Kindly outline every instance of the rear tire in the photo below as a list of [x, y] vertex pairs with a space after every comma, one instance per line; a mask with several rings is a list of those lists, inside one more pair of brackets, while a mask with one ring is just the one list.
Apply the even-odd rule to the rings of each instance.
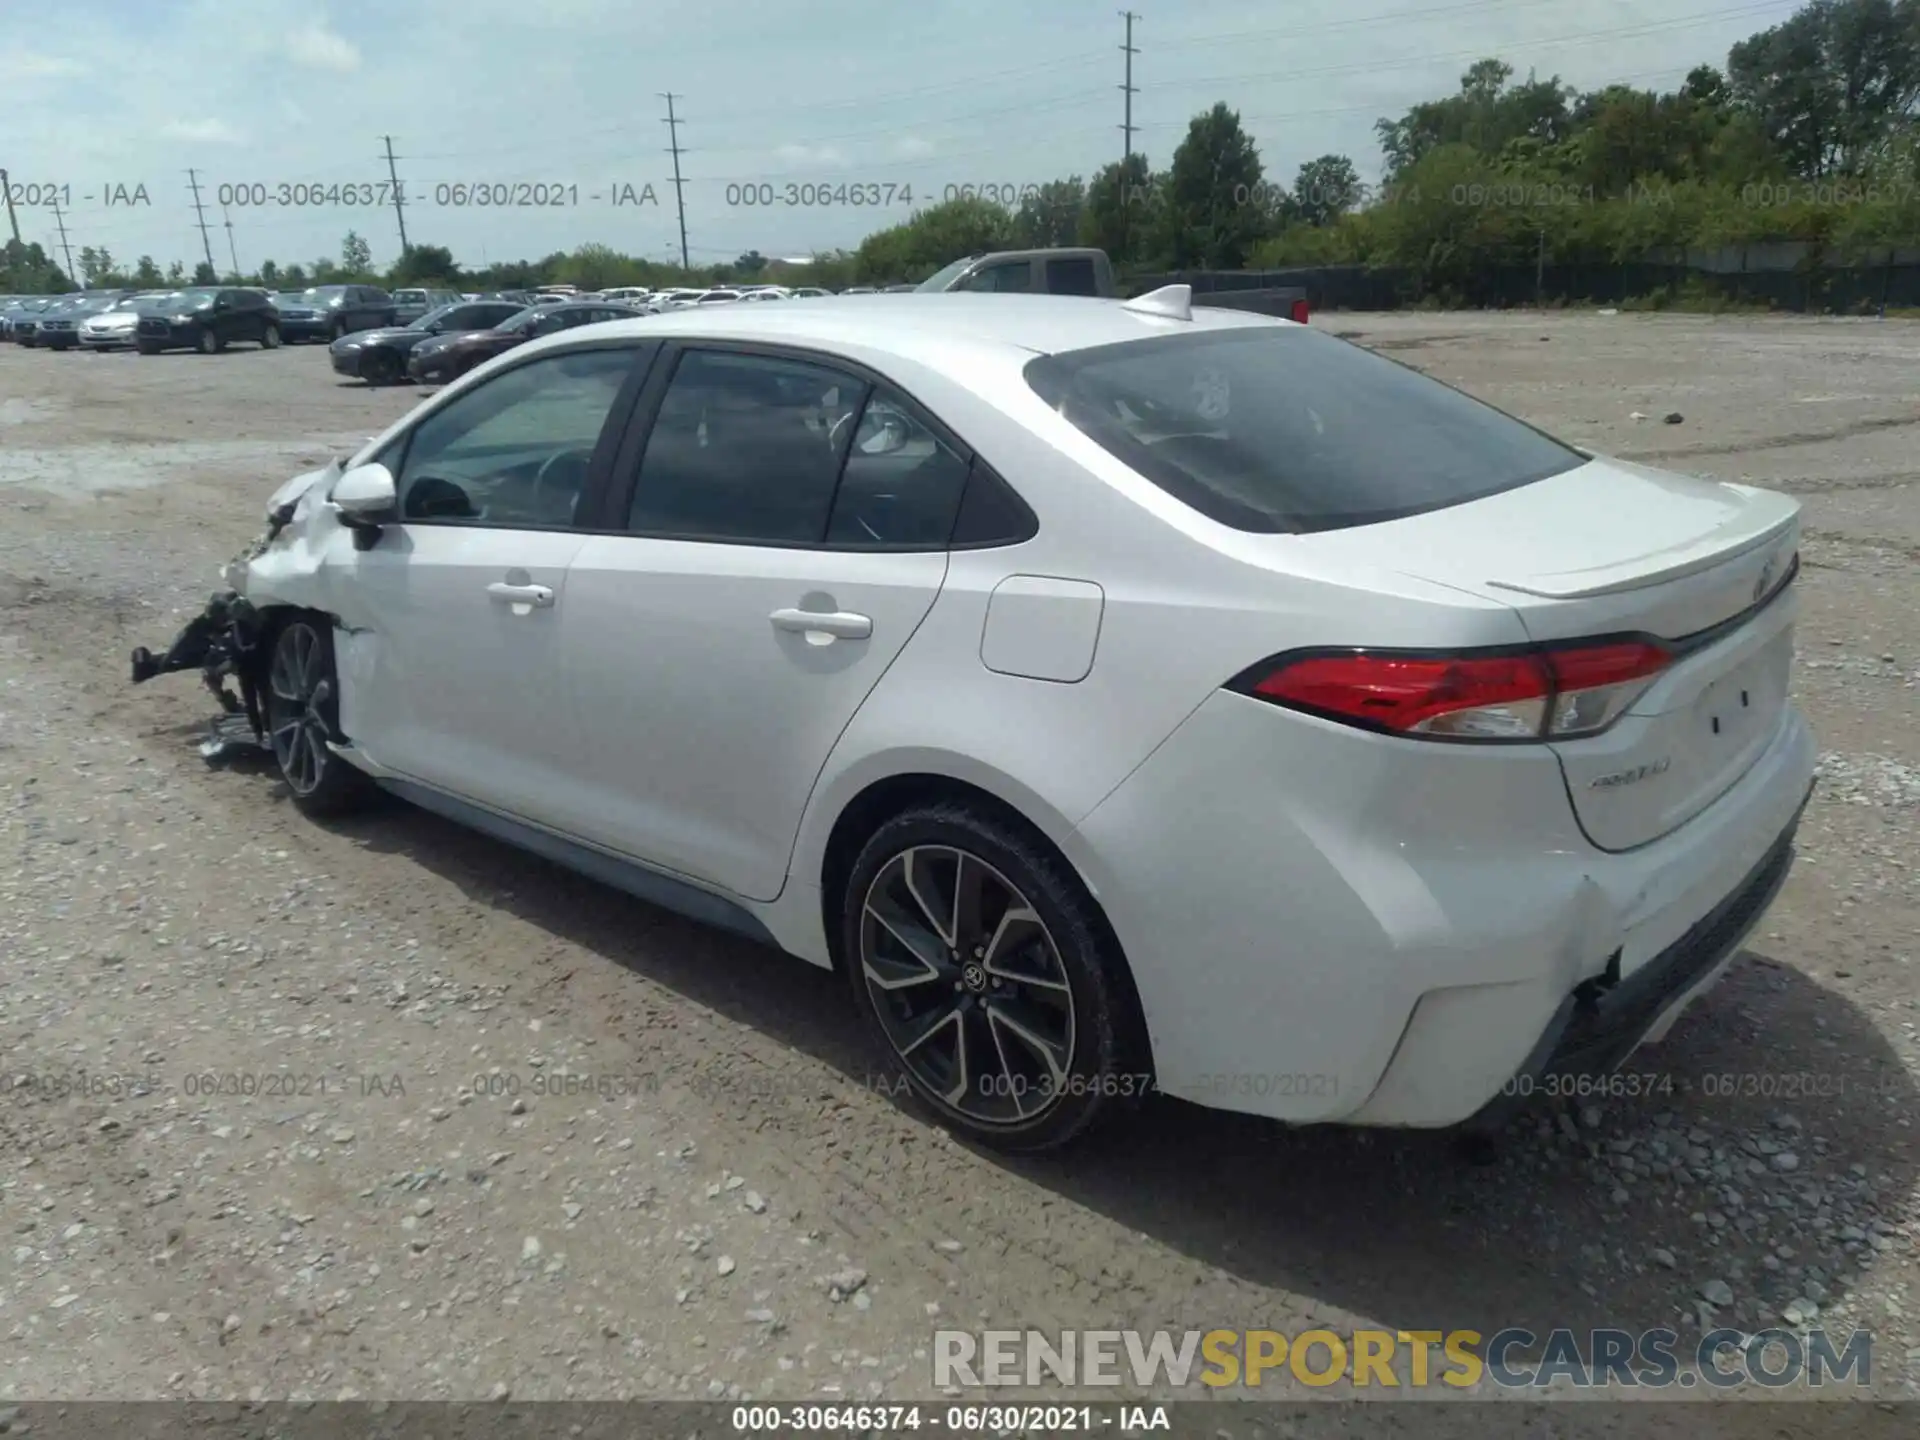
[[359, 366], [360, 377], [370, 386], [380, 386], [398, 383], [404, 376], [403, 366], [399, 356], [388, 350], [376, 349], [362, 354]]
[[1124, 967], [1085, 888], [1062, 862], [1021, 830], [964, 803], [915, 806], [878, 828], [852, 865], [842, 898], [841, 951], [847, 980], [891, 1072], [946, 1127], [1002, 1152], [1029, 1153], [1064, 1147], [1151, 1090], [1138, 1010]]
[[302, 612], [290, 616], [275, 633], [268, 661], [266, 692], [267, 727], [275, 762], [297, 808], [312, 818], [340, 816], [364, 808], [379, 792], [371, 778], [331, 751], [327, 742], [343, 740], [338, 728], [338, 684], [331, 625], [322, 618]]
[[276, 325], [269, 324], [263, 330], [260, 343], [263, 349], [276, 349], [280, 347], [282, 339], [279, 329]]

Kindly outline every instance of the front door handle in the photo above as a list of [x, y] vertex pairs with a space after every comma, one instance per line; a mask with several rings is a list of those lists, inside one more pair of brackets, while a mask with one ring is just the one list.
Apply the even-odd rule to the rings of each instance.
[[538, 608], [552, 607], [554, 601], [554, 592], [550, 587], [534, 584], [517, 585], [504, 582], [495, 582], [487, 585], [487, 593], [495, 602]]
[[850, 612], [820, 612], [789, 608], [774, 611], [769, 618], [777, 629], [798, 633], [818, 633], [840, 638], [859, 639], [871, 637], [872, 622], [870, 617]]

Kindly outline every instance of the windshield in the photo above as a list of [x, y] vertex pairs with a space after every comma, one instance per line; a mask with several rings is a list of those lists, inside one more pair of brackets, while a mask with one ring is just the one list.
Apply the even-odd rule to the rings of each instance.
[[170, 298], [178, 303], [180, 309], [195, 308], [213, 303], [219, 292], [212, 289], [190, 289], [178, 293]]
[[429, 296], [427, 291], [419, 289], [401, 289], [393, 292], [393, 300], [399, 304], [424, 304], [428, 302]]
[[1502, 412], [1396, 362], [1308, 328], [1274, 324], [1128, 342], [1036, 358], [1025, 368], [1029, 384], [1061, 416], [1136, 471], [1203, 515], [1240, 530], [1267, 533], [1327, 530], [1388, 521], [1478, 499], [1562, 473], [1584, 463], [1584, 456]]
[[427, 311], [404, 328], [411, 330], [425, 330], [449, 315], [452, 311], [462, 307], [457, 305], [442, 305]]
[[952, 262], [915, 287], [910, 287], [919, 291], [943, 291], [972, 265], [977, 257], [969, 256]]
[[278, 292], [274, 297], [275, 305], [302, 305], [311, 303], [308, 292]]
[[301, 293], [299, 298], [309, 305], [319, 305], [324, 304], [333, 297], [344, 292], [344, 287], [336, 286], [311, 287]]

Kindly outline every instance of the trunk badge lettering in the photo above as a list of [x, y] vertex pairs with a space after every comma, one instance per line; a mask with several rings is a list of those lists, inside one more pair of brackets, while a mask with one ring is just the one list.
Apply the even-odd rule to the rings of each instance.
[[1630, 769], [1601, 776], [1590, 782], [1590, 788], [1599, 789], [1617, 788], [1665, 773], [1671, 766], [1670, 758], [1664, 757], [1659, 760]]
[[1772, 587], [1776, 575], [1778, 562], [1776, 558], [1769, 558], [1762, 568], [1756, 580], [1751, 597], [1753, 602], [1757, 603], [1762, 600]]

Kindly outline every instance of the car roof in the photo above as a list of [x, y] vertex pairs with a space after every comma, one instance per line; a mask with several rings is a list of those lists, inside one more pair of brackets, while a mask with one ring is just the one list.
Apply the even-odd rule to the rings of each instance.
[[625, 331], [636, 336], [668, 336], [856, 349], [927, 359], [944, 345], [957, 341], [1037, 354], [1052, 354], [1168, 334], [1188, 334], [1208, 330], [1288, 325], [1285, 320], [1217, 307], [1193, 306], [1191, 320], [1174, 320], [1127, 309], [1122, 301], [1103, 298], [1000, 294], [942, 293], [892, 296], [839, 296], [834, 305], [722, 306], [677, 310], [594, 328], [594, 339]]

